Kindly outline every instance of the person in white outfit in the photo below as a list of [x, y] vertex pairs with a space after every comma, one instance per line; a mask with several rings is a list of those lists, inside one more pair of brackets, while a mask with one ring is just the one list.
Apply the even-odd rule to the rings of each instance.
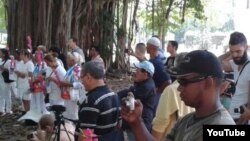
[[39, 49], [35, 52], [35, 62], [36, 62], [31, 83], [30, 82], [32, 93], [31, 106], [31, 110], [35, 111], [39, 113], [47, 113], [47, 112], [45, 105], [45, 101], [44, 103], [45, 96], [44, 94], [46, 90], [45, 79], [46, 74], [46, 70], [47, 66], [44, 60], [43, 50]]
[[10, 76], [10, 57], [8, 50], [4, 49], [0, 49], [0, 58], [2, 59], [0, 63], [1, 67], [0, 66], [1, 78], [0, 82], [3, 82], [1, 83], [0, 100], [0, 114], [1, 116], [5, 114], [5, 113], [10, 114], [12, 113], [12, 109], [11, 94], [11, 89], [12, 83], [15, 83], [13, 79], [12, 81], [9, 76]]
[[[46, 75], [47, 75], [46, 81], [48, 81], [50, 90], [46, 90], [50, 92], [49, 95], [49, 101], [50, 105], [64, 105], [64, 101], [61, 96], [61, 92], [60, 83], [63, 79], [66, 73], [66, 71], [63, 67], [63, 66], [57, 64], [56, 58], [54, 57], [50, 54], [49, 54], [44, 57], [44, 60], [46, 63], [51, 69], [51, 71], [47, 71]], [[48, 72], [48, 76], [47, 74]]]
[[77, 87], [81, 84], [80, 79], [80, 69], [81, 71], [80, 62], [81, 64], [80, 59], [77, 52], [69, 52], [67, 55], [67, 64], [69, 68], [65, 76], [64, 75], [64, 80], [60, 83], [64, 95], [64, 99], [66, 110], [63, 114], [64, 116], [65, 117], [72, 120], [78, 120], [78, 109], [79, 111], [78, 104], [77, 104], [80, 99], [80, 95], [84, 95], [86, 99], [84, 92], [85, 91], [83, 85], [80, 85], [82, 87]]
[[26, 112], [30, 110], [30, 106], [31, 94], [29, 82], [32, 76], [32, 73], [34, 69], [34, 65], [32, 61], [31, 60], [31, 54], [27, 51], [29, 50], [22, 50], [20, 53], [20, 59], [23, 61], [21, 61], [17, 64], [17, 68], [16, 68], [15, 72], [17, 76], [17, 84], [18, 98], [22, 100], [23, 102], [23, 107]]

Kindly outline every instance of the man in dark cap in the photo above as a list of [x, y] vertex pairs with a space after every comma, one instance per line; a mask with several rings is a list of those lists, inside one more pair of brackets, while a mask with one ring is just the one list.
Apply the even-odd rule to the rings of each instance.
[[[179, 65], [174, 68], [170, 69], [170, 74], [175, 75], [179, 84], [178, 91], [180, 91], [180, 96], [184, 103], [189, 106], [194, 107], [196, 111], [185, 116], [177, 122], [171, 131], [164, 140], [168, 141], [203, 141], [203, 125], [224, 125], [226, 124], [231, 125], [235, 124], [235, 123], [230, 115], [220, 102], [219, 96], [220, 94], [223, 77], [223, 73], [222, 68], [219, 61], [215, 55], [207, 51], [201, 50], [197, 50], [189, 53], [184, 57], [183, 61]], [[127, 107], [122, 107], [122, 115], [123, 119], [127, 121], [130, 125], [136, 137], [137, 141], [153, 141], [155, 140], [152, 136], [146, 129], [143, 123], [140, 118], [142, 109], [140, 102], [136, 101], [135, 104], [135, 111], [130, 111]]]

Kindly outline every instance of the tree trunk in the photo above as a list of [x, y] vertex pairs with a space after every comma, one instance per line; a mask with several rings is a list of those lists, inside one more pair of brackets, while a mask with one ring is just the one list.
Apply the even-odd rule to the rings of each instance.
[[[33, 47], [43, 44], [49, 49], [52, 44], [60, 47], [64, 53], [68, 51], [67, 42], [70, 37], [76, 37], [79, 41], [79, 46], [83, 48], [86, 55], [89, 47], [94, 46], [101, 46], [101, 55], [105, 61], [107, 68], [111, 63], [114, 38], [114, 28], [115, 24], [114, 20], [115, 12], [115, 0], [104, 0], [100, 1], [86, 0], [5, 0], [7, 20], [8, 44], [12, 53], [15, 47], [22, 49], [26, 48], [26, 36], [30, 35], [32, 40]], [[127, 6], [128, 0], [124, 0], [125, 4], [123, 22], [122, 27], [126, 30]], [[125, 46], [126, 36], [124, 36], [124, 42], [120, 44], [124, 51]]]
[[127, 12], [128, 6], [128, 0], [123, 0], [122, 18], [121, 24], [117, 31], [119, 35], [117, 35], [117, 38], [118, 42], [117, 40], [116, 57], [116, 61], [115, 61], [117, 64], [117, 69], [123, 70], [127, 70], [126, 66], [126, 62], [125, 60], [126, 54], [124, 53], [126, 48], [126, 44], [127, 40], [126, 41], [127, 32], [126, 34], [127, 24], [127, 18], [128, 10]]

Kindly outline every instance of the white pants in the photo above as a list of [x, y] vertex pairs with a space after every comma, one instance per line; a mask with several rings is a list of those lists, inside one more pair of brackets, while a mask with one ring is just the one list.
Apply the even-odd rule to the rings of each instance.
[[[11, 113], [12, 111], [11, 112], [12, 107], [11, 96], [11, 90], [12, 84], [10, 83], [4, 83], [0, 84], [0, 85], [4, 86], [2, 87], [2, 91], [0, 93], [1, 93], [0, 104], [0, 112], [2, 112]], [[11, 82], [14, 83], [16, 82]]]
[[78, 120], [78, 111], [79, 109], [76, 101], [67, 100], [66, 99], [64, 103], [65, 103], [66, 110], [63, 114], [64, 117], [70, 119], [74, 120]]
[[11, 92], [15, 97], [16, 99], [18, 97], [17, 90], [17, 86], [16, 81], [12, 83], [10, 83], [11, 87]]
[[31, 105], [30, 109], [37, 112], [42, 113], [42, 114], [47, 112], [44, 100], [45, 97], [43, 93], [42, 92], [40, 93], [33, 93], [31, 99]]

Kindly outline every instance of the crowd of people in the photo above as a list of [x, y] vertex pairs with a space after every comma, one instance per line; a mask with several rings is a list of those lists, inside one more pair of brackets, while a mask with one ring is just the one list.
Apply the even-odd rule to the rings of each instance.
[[[104, 62], [99, 53], [99, 48], [95, 47], [90, 48], [89, 54], [91, 60], [86, 62], [85, 54], [81, 48], [77, 46], [77, 39], [71, 38], [68, 44], [71, 50], [63, 58], [58, 47], [52, 46], [46, 54], [44, 46], [38, 46], [33, 56], [29, 50], [23, 50], [17, 53], [14, 57], [9, 55], [8, 49], [0, 49], [1, 67], [1, 71], [0, 100], [0, 115], [12, 114], [11, 94], [14, 94], [18, 99], [22, 100], [22, 110], [26, 112], [35, 111], [43, 115], [39, 121], [39, 129], [31, 140], [46, 140], [46, 134], [55, 137], [54, 129], [56, 120], [51, 113], [46, 107], [46, 105], [61, 105], [67, 108], [62, 114], [65, 120], [70, 136], [65, 134], [63, 129], [61, 129], [62, 135], [60, 140], [85, 140], [84, 130], [89, 129], [94, 132], [92, 137], [102, 141], [123, 141], [126, 135], [128, 141], [150, 141], [154, 140], [161, 141], [185, 141], [190, 140], [201, 141], [203, 137], [202, 129], [204, 124], [209, 125], [224, 125], [247, 124], [250, 117], [250, 98], [249, 85], [250, 77], [248, 74], [250, 70], [249, 59], [247, 52], [248, 47], [246, 38], [243, 33], [235, 32], [230, 35], [229, 46], [229, 52], [217, 57], [211, 52], [204, 50], [197, 50], [177, 54], [178, 44], [176, 41], [169, 41], [166, 48], [170, 55], [167, 59], [162, 52], [162, 45], [158, 37], [154, 36], [149, 39], [146, 44], [142, 43], [137, 44], [134, 51], [131, 50], [127, 53], [136, 57], [140, 62], [133, 64], [136, 69], [133, 79], [134, 83], [131, 87], [121, 90], [116, 93], [111, 90], [104, 81], [106, 71]], [[150, 55], [149, 60], [145, 57], [146, 52]]]

